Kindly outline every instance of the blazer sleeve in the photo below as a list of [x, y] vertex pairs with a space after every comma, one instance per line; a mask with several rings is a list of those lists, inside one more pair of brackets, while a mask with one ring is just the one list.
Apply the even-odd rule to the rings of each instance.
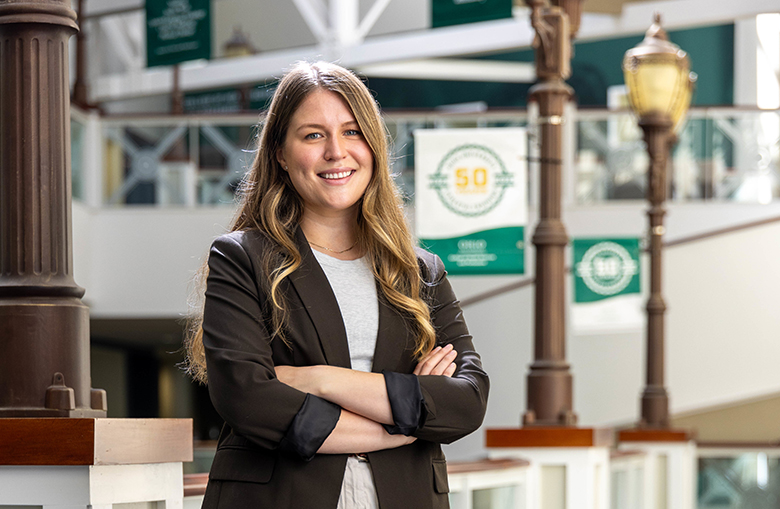
[[418, 376], [423, 402], [424, 423], [413, 433], [417, 438], [441, 443], [450, 443], [475, 431], [482, 423], [486, 410], [489, 388], [489, 379], [482, 367], [480, 356], [475, 349], [458, 301], [446, 276], [444, 266], [439, 257], [427, 252], [417, 251], [424, 266], [425, 285], [424, 294], [430, 305], [432, 322], [436, 331], [437, 346], [451, 344], [458, 353], [455, 361], [456, 370], [452, 377], [436, 376]]
[[340, 407], [315, 396], [304, 393], [280, 382], [275, 375], [271, 344], [264, 314], [269, 308], [265, 294], [258, 288], [256, 272], [250, 256], [240, 240], [243, 233], [223, 235], [215, 240], [210, 251], [203, 320], [203, 341], [206, 356], [209, 392], [216, 410], [235, 432], [261, 448], [286, 450], [305, 459], [311, 459], [335, 426], [340, 414]]

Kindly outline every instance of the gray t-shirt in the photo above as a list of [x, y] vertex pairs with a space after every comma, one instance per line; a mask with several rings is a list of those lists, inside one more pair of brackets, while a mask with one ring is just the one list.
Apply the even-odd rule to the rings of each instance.
[[376, 284], [371, 267], [365, 256], [355, 260], [341, 260], [315, 250], [312, 250], [329, 281], [339, 306], [347, 334], [352, 369], [368, 372], [371, 371], [378, 330], [378, 302]]

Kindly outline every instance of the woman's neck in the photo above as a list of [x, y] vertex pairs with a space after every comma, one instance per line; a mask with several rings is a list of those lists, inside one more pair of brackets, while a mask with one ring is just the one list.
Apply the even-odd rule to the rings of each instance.
[[301, 228], [312, 248], [333, 257], [344, 260], [353, 260], [363, 256], [363, 247], [357, 245], [357, 215], [350, 215], [351, 217], [344, 215], [333, 217], [326, 217], [310, 214], [304, 214], [301, 223]]

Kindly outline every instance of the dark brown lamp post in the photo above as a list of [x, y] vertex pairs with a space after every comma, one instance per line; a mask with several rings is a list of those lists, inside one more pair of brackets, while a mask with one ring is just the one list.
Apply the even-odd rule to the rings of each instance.
[[[579, 27], [582, 0], [552, 0], [553, 6], [547, 6], [544, 0], [525, 0], [532, 9], [531, 21], [536, 33], [534, 43], [538, 83], [531, 88], [529, 100], [537, 102], [539, 108], [540, 166], [540, 193], [539, 220], [532, 239], [536, 249], [534, 341], [534, 357], [527, 379], [527, 406], [520, 428], [494, 428], [486, 430], [486, 445], [498, 454], [521, 454], [535, 459], [541, 466], [560, 466], [561, 457], [580, 458], [583, 451], [598, 450], [591, 458], [608, 458], [606, 450], [612, 443], [612, 430], [577, 427], [573, 404], [573, 380], [565, 355], [565, 253], [568, 237], [561, 219], [563, 125], [565, 104], [573, 97], [573, 90], [563, 81], [571, 75], [570, 61], [572, 52], [571, 40]], [[606, 468], [606, 464], [564, 460], [567, 478], [598, 479], [597, 469]], [[587, 508], [600, 507], [598, 492], [603, 499], [608, 490], [604, 481], [595, 481], [589, 489], [595, 490], [593, 497], [584, 496], [589, 502], [583, 502]], [[572, 448], [573, 456], [559, 456], [553, 461], [547, 453], [551, 448], [560, 452], [564, 448]], [[546, 490], [566, 492], [567, 481], [558, 482], [547, 479], [551, 483]]]
[[72, 271], [71, 196], [68, 61], [68, 39], [77, 31], [76, 16], [68, 0], [0, 0], [0, 183], [0, 352], [0, 417], [100, 417], [106, 415], [105, 391], [91, 389], [89, 353], [89, 313], [81, 298], [85, 291], [74, 282]]
[[626, 52], [623, 63], [623, 68], [631, 106], [639, 119], [639, 125], [643, 130], [649, 156], [647, 197], [650, 205], [648, 212], [650, 245], [650, 295], [647, 304], [647, 339], [646, 382], [641, 401], [641, 420], [638, 427], [664, 429], [669, 427], [668, 406], [668, 396], [664, 383], [664, 315], [666, 308], [661, 289], [662, 277], [662, 242], [665, 231], [663, 220], [665, 213], [664, 204], [668, 187], [666, 172], [670, 141], [685, 115], [690, 103], [695, 76], [690, 71], [690, 65], [686, 53], [669, 41], [666, 33], [660, 26], [660, 16], [656, 15], [655, 21], [640, 44]]
[[572, 98], [573, 90], [563, 81], [570, 76], [571, 42], [580, 23], [581, 0], [553, 0], [553, 6], [546, 6], [544, 0], [525, 0], [532, 9], [531, 21], [535, 31], [536, 71], [539, 82], [530, 89], [530, 99], [539, 104], [540, 152], [540, 218], [532, 240], [536, 248], [535, 319], [534, 359], [527, 378], [527, 409], [523, 417], [523, 424], [530, 426], [571, 426], [577, 422], [572, 407], [572, 378], [565, 356], [565, 278], [564, 251], [569, 239], [561, 219], [561, 173], [563, 116], [565, 104]]

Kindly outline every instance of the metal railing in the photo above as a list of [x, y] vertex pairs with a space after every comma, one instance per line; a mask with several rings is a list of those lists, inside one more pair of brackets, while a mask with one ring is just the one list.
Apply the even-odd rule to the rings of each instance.
[[[74, 112], [72, 119], [72, 155], [74, 199], [83, 199], [88, 179], [99, 179], [101, 192], [98, 205], [212, 206], [233, 204], [236, 187], [252, 161], [258, 127], [258, 115], [159, 117], [155, 118], [113, 117], [99, 119], [99, 143], [87, 143], [84, 115]], [[754, 203], [768, 203], [780, 197], [780, 112], [729, 108], [692, 109], [673, 150], [669, 174], [670, 200], [678, 202], [711, 200]], [[573, 155], [564, 159], [564, 173], [575, 182], [563, 199], [569, 204], [586, 205], [622, 200], [645, 200], [647, 154], [634, 118], [627, 112], [600, 110], [580, 110], [565, 142]], [[453, 114], [437, 112], [386, 114], [385, 119], [392, 144], [392, 169], [408, 201], [414, 201], [414, 131], [421, 129], [491, 127], [528, 127], [529, 178], [533, 177], [537, 146], [533, 116], [524, 110], [507, 111]], [[91, 166], [87, 161], [102, 161], [102, 170]], [[101, 150], [99, 156], [88, 154], [89, 150]]]
[[[692, 109], [679, 134], [679, 143], [673, 148], [669, 175], [670, 201], [688, 201], [711, 200], [756, 203], [768, 203], [780, 197], [780, 112], [729, 108]], [[576, 203], [588, 204], [613, 200], [643, 199], [645, 194], [647, 158], [641, 133], [634, 118], [629, 112], [578, 111], [576, 165]]]
[[780, 444], [699, 444], [698, 455], [698, 509], [774, 509], [780, 506]]

